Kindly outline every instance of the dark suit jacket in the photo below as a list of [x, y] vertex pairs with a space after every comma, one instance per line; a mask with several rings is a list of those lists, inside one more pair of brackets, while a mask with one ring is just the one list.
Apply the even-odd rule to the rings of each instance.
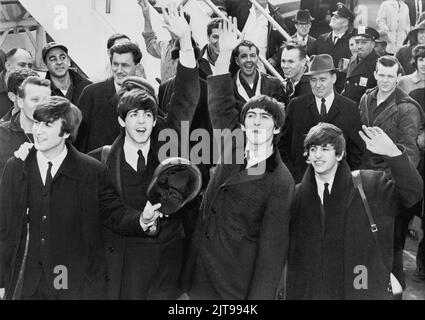
[[[238, 30], [242, 31], [249, 16], [250, 9], [252, 4], [249, 0], [212, 0], [212, 2], [225, 12], [227, 12], [228, 16], [237, 17]], [[280, 60], [278, 56], [278, 50], [282, 44], [286, 39], [268, 22], [268, 36], [267, 34], [268, 42], [266, 59], [273, 58], [278, 64]], [[269, 3], [268, 2], [270, 14], [283, 29], [288, 33], [288, 31], [286, 27], [283, 19], [279, 12], [279, 8], [276, 7]]]
[[[415, 0], [405, 0], [405, 2], [407, 5], [409, 9], [409, 13], [410, 21], [412, 26], [415, 26], [416, 24], [417, 19], [416, 18], [416, 13], [417, 15], [415, 4]], [[425, 0], [422, 0], [422, 12], [425, 12]]]
[[[360, 170], [365, 193], [378, 229], [377, 233], [383, 258], [379, 255], [365, 209], [359, 193], [354, 187], [350, 170], [344, 160], [340, 162], [335, 176], [329, 200], [325, 207], [325, 229], [322, 235], [320, 203], [313, 169], [310, 165], [301, 183], [296, 189], [291, 217], [290, 236], [290, 249], [288, 258], [287, 299], [334, 299], [359, 300], [384, 299], [389, 300], [390, 296], [387, 290], [392, 266], [393, 255], [394, 217], [399, 214], [401, 205], [409, 207], [422, 198], [423, 183], [419, 174], [405, 153], [399, 156], [390, 158], [386, 157], [386, 161], [391, 170], [391, 176], [380, 171]], [[367, 290], [357, 289], [353, 284], [359, 273], [359, 265], [367, 268], [368, 280]]]
[[[312, 37], [313, 36], [308, 35], [307, 42], [307, 55], [310, 56], [313, 54], [314, 45], [316, 41], [316, 38]], [[294, 34], [292, 37], [292, 39], [297, 39], [297, 34]]]
[[[65, 193], [67, 198], [61, 201], [65, 204], [60, 212], [54, 212], [65, 218], [59, 219], [51, 220], [48, 230], [48, 235], [51, 240], [51, 245], [47, 251], [48, 261], [52, 262], [51, 270], [57, 265], [67, 265], [69, 278], [72, 282], [72, 288], [84, 286], [88, 289], [78, 299], [101, 299], [105, 297], [104, 290], [106, 266], [102, 240], [102, 223], [117, 232], [129, 236], [139, 236], [144, 234], [139, 222], [140, 213], [125, 208], [119, 198], [108, 177], [105, 166], [96, 160], [79, 152], [68, 144], [68, 153], [53, 181], [60, 180], [61, 188]], [[6, 298], [11, 299], [18, 278], [23, 256], [26, 240], [26, 233], [28, 190], [28, 168], [30, 161], [35, 161], [36, 151], [34, 147], [24, 162], [16, 157], [8, 160], [0, 186], [0, 287], [6, 288]], [[68, 232], [70, 228], [81, 228], [77, 233]], [[72, 203], [79, 207], [78, 211], [65, 203]], [[57, 197], [52, 197], [51, 201], [61, 202]], [[71, 225], [66, 224], [71, 220], [75, 222]], [[76, 244], [85, 244], [77, 249]]]
[[[217, 167], [206, 192], [202, 207], [202, 214], [199, 218], [193, 241], [194, 249], [192, 257], [195, 269], [188, 268], [186, 272], [195, 279], [189, 292], [192, 299], [275, 299], [278, 285], [286, 258], [286, 250], [288, 243], [287, 233], [289, 220], [288, 212], [293, 190], [293, 179], [276, 152], [258, 166], [264, 170], [252, 173], [239, 163], [233, 162], [229, 165], [223, 162], [229, 160], [225, 155]], [[239, 112], [235, 106], [235, 101], [231, 88], [231, 79], [229, 74], [208, 78], [209, 106], [214, 129], [230, 129], [240, 142], [244, 134], [238, 125], [239, 119]], [[244, 143], [240, 145], [225, 144], [232, 157], [239, 152], [244, 150]], [[231, 135], [229, 135], [224, 142], [231, 143]]]
[[111, 145], [120, 132], [120, 127], [117, 119], [118, 115], [116, 109], [118, 101], [116, 94], [113, 77], [104, 81], [92, 84], [84, 88], [77, 105], [82, 111], [83, 118], [75, 144], [79, 151], [86, 153], [104, 145]]
[[[349, 48], [349, 40], [351, 35], [351, 31], [347, 29], [347, 32], [339, 39], [335, 45], [333, 43], [332, 36], [332, 32], [327, 33], [322, 35], [318, 37], [314, 45], [312, 52], [312, 54], [316, 55], [321, 54], [328, 54], [332, 56], [335, 68], [338, 68], [338, 63], [341, 58], [351, 59], [351, 52]], [[335, 88], [339, 94], [343, 90], [346, 74], [341, 72], [337, 71], [337, 81], [335, 84]]]
[[[374, 49], [370, 54], [358, 64], [353, 59], [349, 64], [344, 89], [341, 94], [354, 101], [359, 103], [362, 96], [366, 91], [368, 89], [375, 87], [377, 84], [374, 73], [376, 67], [376, 63], [379, 57], [379, 56]], [[364, 83], [364, 79], [368, 79], [366, 83]]]
[[282, 136], [279, 143], [279, 150], [282, 158], [287, 165], [293, 175], [296, 182], [299, 182], [304, 173], [307, 166], [306, 159], [303, 155], [304, 149], [303, 144], [306, 135], [311, 128], [320, 122], [327, 122], [333, 124], [338, 127], [343, 131], [346, 141], [347, 160], [350, 166], [353, 170], [359, 168], [362, 162], [362, 158], [364, 151], [364, 144], [358, 133], [361, 128], [361, 122], [360, 115], [357, 104], [351, 100], [335, 93], [335, 99], [327, 115], [322, 120], [317, 108], [314, 95], [310, 94], [292, 99], [286, 110], [287, 114]]
[[7, 92], [8, 94], [7, 86], [5, 80], [6, 69], [5, 71], [4, 69], [0, 74], [0, 118], [4, 116], [13, 106], [13, 105], [12, 101], [8, 98]]

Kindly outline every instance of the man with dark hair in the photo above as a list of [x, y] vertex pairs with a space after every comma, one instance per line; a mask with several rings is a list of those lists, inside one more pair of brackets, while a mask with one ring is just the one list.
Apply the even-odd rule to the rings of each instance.
[[70, 70], [71, 61], [68, 55], [68, 49], [64, 45], [53, 42], [49, 42], [42, 50], [42, 58], [47, 68], [46, 79], [51, 80], [51, 85], [52, 95], [65, 97], [73, 103], [73, 104], [78, 106], [78, 100], [84, 88], [92, 82], [82, 76], [77, 72], [71, 69]]
[[212, 70], [215, 66], [215, 61], [216, 61], [220, 51], [219, 44], [219, 39], [218, 30], [220, 23], [223, 23], [223, 19], [219, 18], [214, 18], [208, 23], [207, 28], [207, 36], [208, 42], [202, 49], [200, 54], [201, 58], [198, 60], [200, 72], [200, 77], [206, 81], [207, 76], [212, 75]]
[[14, 48], [6, 53], [5, 69], [0, 74], [0, 117], [2, 117], [9, 111], [13, 104], [8, 97], [7, 90], [7, 79], [10, 73], [18, 69], [28, 68], [31, 69], [33, 65], [33, 59], [31, 53], [25, 49], [19, 48]]
[[189, 265], [186, 271], [187, 291], [191, 299], [239, 300], [248, 299], [274, 299], [285, 262], [288, 243], [289, 209], [294, 185], [292, 177], [280, 158], [275, 145], [279, 134], [285, 120], [284, 106], [273, 98], [263, 95], [250, 98], [240, 112], [232, 90], [232, 79], [228, 71], [228, 63], [232, 50], [238, 42], [235, 30], [225, 22], [219, 32], [220, 50], [213, 76], [208, 78], [209, 107], [214, 128], [226, 132], [220, 143], [224, 143], [224, 151], [207, 188], [203, 201], [202, 212], [199, 216], [193, 240], [193, 249]]
[[356, 103], [349, 99], [338, 94], [334, 89], [334, 84], [337, 80], [337, 75], [330, 55], [324, 54], [313, 57], [310, 67], [310, 71], [305, 74], [310, 76], [310, 84], [313, 93], [292, 99], [287, 108], [287, 118], [279, 148], [281, 156], [293, 175], [296, 182], [300, 181], [306, 169], [306, 165], [303, 159], [303, 143], [304, 137], [312, 127], [321, 122], [327, 122], [335, 125], [342, 129], [347, 141], [347, 159], [348, 163], [352, 169], [356, 169], [361, 166], [364, 146], [358, 134], [361, 124], [360, 115]]
[[[410, 97], [401, 89], [397, 85], [401, 76], [402, 67], [396, 57], [390, 56], [384, 56], [379, 58], [376, 67], [375, 75], [377, 82], [377, 87], [366, 92], [361, 99], [359, 107], [362, 123], [368, 126], [376, 126], [380, 128], [396, 143], [404, 146], [407, 155], [414, 166], [417, 167], [420, 159], [420, 151], [417, 143], [423, 124], [425, 121], [424, 112], [417, 102]], [[405, 285], [403, 266], [403, 250], [408, 229], [408, 224], [413, 214], [419, 210], [421, 206], [418, 204], [412, 208], [406, 207], [399, 209], [404, 211], [404, 214], [396, 218], [395, 229], [394, 254], [394, 261], [393, 272], [404, 289]], [[365, 155], [364, 168], [377, 170], [388, 171], [388, 165], [381, 156], [367, 152]]]
[[116, 108], [118, 99], [116, 95], [120, 88], [124, 79], [128, 76], [134, 76], [143, 54], [135, 43], [128, 42], [115, 45], [110, 49], [110, 59], [113, 76], [104, 81], [87, 86], [83, 91], [78, 102], [78, 107], [82, 110], [83, 118], [78, 137], [76, 141], [76, 148], [85, 153], [101, 146], [111, 144], [119, 134], [119, 126], [116, 120], [117, 118]]
[[19, 69], [14, 71], [9, 75], [7, 83], [8, 97], [12, 101], [13, 105], [11, 109], [0, 119], [0, 124], [9, 121], [14, 114], [20, 111], [17, 101], [18, 97], [19, 86], [20, 87], [24, 80], [30, 76], [38, 77], [39, 76], [37, 72], [31, 69], [28, 69]]
[[296, 41], [302, 45], [306, 46], [307, 56], [311, 56], [313, 53], [314, 44], [317, 39], [309, 35], [310, 30], [312, 25], [312, 21], [315, 20], [310, 14], [310, 11], [307, 9], [303, 10], [298, 10], [294, 19], [295, 27], [297, 32], [291, 37]]
[[[165, 118], [158, 116], [158, 108], [153, 89], [149, 83], [138, 77], [128, 77], [123, 84], [123, 91], [118, 103], [118, 121], [123, 130], [113, 143], [105, 160], [109, 174], [124, 203], [139, 210], [147, 205], [157, 205], [148, 201], [147, 190], [156, 169], [162, 161], [160, 149], [164, 146], [165, 141], [160, 141], [158, 136], [163, 129], [172, 129], [180, 135], [183, 121], [191, 122], [199, 96], [199, 81], [194, 52], [186, 49], [191, 48], [190, 29], [184, 17], [171, 17], [167, 28], [174, 33], [181, 44], [180, 57], [174, 87], [174, 93], [171, 97], [169, 115]], [[139, 238], [123, 237], [107, 229], [103, 230], [108, 268], [108, 279], [107, 288], [109, 299], [134, 299], [138, 300], [177, 299], [179, 295], [178, 282], [183, 263], [183, 240], [185, 235], [181, 215], [163, 219], [158, 219], [156, 227], [158, 231], [150, 236], [144, 236]], [[106, 147], [93, 150], [90, 155], [100, 160]], [[179, 146], [179, 141], [170, 141], [174, 146]]]
[[6, 299], [57, 300], [82, 299], [105, 299], [106, 265], [102, 239], [102, 224], [123, 235], [138, 237], [146, 235], [142, 225], [151, 225], [159, 214], [158, 209], [160, 205], [144, 208], [142, 212], [124, 207], [107, 174], [106, 167], [96, 160], [77, 151], [68, 141], [74, 138], [81, 120], [81, 111], [64, 97], [53, 96], [38, 104], [34, 112], [34, 146], [23, 160], [11, 157], [6, 166], [0, 185], [0, 287], [5, 289]]
[[276, 78], [260, 71], [258, 68], [259, 56], [259, 49], [254, 43], [246, 40], [243, 40], [233, 49], [230, 62], [229, 70], [234, 80], [233, 82], [234, 94], [241, 107], [252, 97], [262, 94], [272, 97], [281, 102], [287, 103], [289, 99], [287, 96], [284, 85]]
[[[362, 170], [352, 173], [344, 158], [345, 154], [345, 139], [342, 130], [330, 123], [320, 123], [310, 129], [304, 141], [304, 154], [309, 165], [300, 184], [297, 185], [291, 212], [290, 242], [286, 288], [286, 298], [292, 300], [369, 300], [373, 299], [386, 300], [391, 299], [391, 295], [388, 291], [393, 256], [394, 222], [400, 205], [411, 205], [422, 199], [423, 181], [402, 146], [397, 146], [380, 128], [363, 126], [363, 132], [359, 132], [369, 151], [383, 156], [390, 170], [390, 175], [380, 171]], [[363, 190], [371, 211], [372, 218], [368, 217], [369, 213], [361, 197]], [[353, 176], [359, 177], [363, 188], [358, 193], [359, 185], [353, 183]]]
[[[37, 104], [51, 95], [50, 82], [49, 80], [39, 78], [37, 74], [36, 76], [28, 76], [19, 87], [16, 97], [16, 103], [19, 111], [12, 116], [11, 120], [0, 125], [0, 175], [2, 173], [8, 159], [13, 156], [14, 152], [18, 150], [21, 145], [26, 142], [33, 143], [32, 129], [34, 122], [33, 113]], [[17, 74], [16, 71], [9, 77], [8, 81], [13, 80]], [[21, 71], [26, 70], [30, 70], [28, 69], [22, 69]]]
[[374, 74], [376, 63], [379, 57], [375, 50], [375, 40], [379, 38], [379, 33], [374, 29], [370, 27], [359, 26], [358, 28], [355, 28], [351, 36], [355, 38], [357, 50], [357, 55], [355, 59], [351, 59], [348, 65], [346, 80], [343, 91], [341, 94], [354, 101], [359, 103], [362, 96], [367, 90], [376, 86], [376, 81]]
[[[349, 48], [349, 40], [351, 35], [353, 23], [355, 16], [347, 7], [340, 3], [337, 9], [333, 14], [329, 26], [331, 27], [332, 31], [318, 37], [316, 42], [312, 51], [312, 55], [324, 54], [328, 54], [332, 56], [335, 68], [337, 68], [341, 59], [349, 60], [351, 56], [351, 52]], [[343, 90], [345, 81], [345, 73], [337, 71], [337, 80], [335, 84], [335, 88], [338, 94]]]
[[307, 72], [307, 61], [306, 46], [302, 44], [295, 42], [286, 42], [281, 49], [281, 63], [280, 63], [285, 79], [287, 80], [286, 89], [287, 94], [292, 98], [300, 96], [311, 93], [311, 88], [309, 78], [305, 73]]
[[108, 38], [107, 43], [107, 49], [109, 55], [110, 51], [111, 47], [115, 45], [116, 44], [118, 44], [126, 42], [130, 42], [130, 38], [127, 35], [119, 33], [115, 33]]

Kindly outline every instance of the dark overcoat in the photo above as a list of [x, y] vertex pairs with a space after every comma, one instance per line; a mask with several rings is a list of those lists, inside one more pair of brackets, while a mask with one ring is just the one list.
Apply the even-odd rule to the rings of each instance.
[[320, 122], [325, 122], [333, 124], [343, 131], [346, 141], [347, 159], [350, 166], [353, 170], [359, 168], [363, 160], [364, 144], [358, 133], [361, 128], [361, 124], [360, 114], [356, 103], [347, 98], [335, 93], [335, 98], [333, 103], [326, 116], [322, 119], [317, 108], [314, 95], [310, 94], [295, 98], [291, 101], [287, 108], [287, 117], [279, 144], [279, 149], [282, 159], [287, 165], [293, 175], [296, 182], [300, 181], [304, 173], [307, 166], [303, 155], [304, 149], [304, 139], [309, 130]]
[[355, 59], [350, 61], [347, 72], [346, 80], [343, 92], [341, 94], [346, 97], [358, 103], [359, 103], [362, 96], [366, 91], [368, 89], [375, 87], [377, 84], [374, 74], [375, 69], [377, 61], [379, 57], [375, 50], [371, 50], [373, 51], [366, 57], [357, 64]]
[[77, 105], [82, 112], [83, 117], [75, 144], [76, 148], [80, 151], [86, 153], [102, 146], [112, 144], [120, 132], [120, 128], [117, 119], [118, 115], [116, 110], [118, 101], [113, 76], [107, 80], [89, 85], [84, 88]]
[[384, 158], [390, 168], [392, 177], [382, 171], [360, 170], [365, 193], [378, 229], [378, 239], [383, 258], [380, 256], [360, 194], [354, 186], [350, 170], [345, 161], [341, 162], [337, 170], [331, 191], [329, 203], [325, 208], [325, 228], [321, 226], [320, 199], [317, 192], [317, 187], [313, 168], [309, 166], [301, 183], [297, 186], [291, 215], [290, 234], [290, 247], [288, 259], [287, 288], [287, 299], [359, 299], [363, 300], [378, 299], [391, 299], [387, 291], [392, 267], [393, 251], [394, 219], [402, 205], [407, 207], [416, 203], [422, 198], [423, 182], [415, 167], [404, 152], [401, 156]]
[[[351, 36], [351, 31], [347, 30], [345, 34], [333, 45], [332, 32], [327, 33], [319, 36], [314, 44], [314, 47], [312, 51], [312, 55], [327, 54], [332, 56], [335, 68], [338, 68], [338, 65], [341, 58], [350, 59], [352, 54], [349, 48], [349, 40]], [[346, 76], [344, 72], [337, 71], [337, 80], [335, 84], [335, 90], [339, 93], [343, 90]]]
[[[216, 168], [208, 186], [202, 206], [202, 214], [199, 218], [193, 241], [194, 249], [192, 257], [194, 269], [187, 268], [186, 272], [191, 276], [193, 281], [189, 292], [191, 299], [272, 299], [276, 297], [279, 282], [286, 259], [288, 244], [289, 207], [292, 198], [294, 183], [289, 171], [281, 161], [278, 153], [274, 152], [272, 156], [258, 165], [263, 170], [252, 173], [243, 163], [230, 162], [228, 157], [223, 156], [221, 162]], [[233, 134], [242, 139], [241, 145], [229, 147], [231, 142], [231, 135], [224, 139], [228, 149], [232, 149], [232, 156], [244, 149], [244, 134], [238, 126], [239, 112], [235, 106], [235, 101], [231, 88], [230, 74], [208, 78], [209, 94], [209, 106], [214, 129], [232, 129]]]
[[3, 70], [0, 74], [0, 118], [4, 116], [13, 106], [13, 102], [9, 99], [7, 85], [5, 81], [6, 70]]
[[[313, 54], [314, 47], [315, 41], [316, 43], [316, 38], [313, 37], [309, 35], [307, 35], [307, 41], [306, 45], [307, 49], [307, 55], [310, 56]], [[297, 34], [294, 34], [292, 37], [292, 39], [297, 40]]]
[[[137, 268], [137, 272], [132, 273], [134, 286], [131, 290], [133, 293], [131, 298], [140, 299], [176, 299], [178, 294], [178, 282], [183, 262], [183, 254], [182, 250], [184, 234], [181, 213], [168, 218], [159, 220], [159, 234], [154, 236], [143, 235], [137, 239], [130, 239], [115, 233], [108, 228], [103, 228], [104, 242], [108, 268], [108, 276], [107, 287], [109, 299], [120, 299], [120, 291], [123, 278], [129, 275], [123, 275], [124, 263]], [[158, 117], [156, 124], [152, 131], [150, 148], [148, 156], [146, 169], [143, 173], [144, 180], [151, 181], [155, 170], [161, 162], [158, 158], [159, 150], [165, 143], [165, 141], [159, 141], [158, 136], [163, 129], [173, 129], [180, 134], [181, 121], [191, 121], [199, 98], [199, 81], [197, 68], [185, 68], [179, 64], [177, 68], [176, 79], [173, 85], [175, 90], [170, 102], [170, 109], [166, 118]], [[124, 132], [113, 142], [106, 164], [113, 183], [120, 194], [123, 201], [127, 201], [123, 186], [126, 182], [121, 177], [123, 156]], [[140, 194], [142, 206], [136, 209], [143, 210], [147, 200], [147, 189], [140, 189]], [[102, 148], [98, 148], [89, 154], [96, 158], [101, 159]], [[126, 254], [128, 240], [132, 242], [132, 255]]]
[[[60, 184], [67, 198], [51, 200], [63, 204], [62, 210], [53, 214], [60, 214], [60, 218], [52, 216], [48, 230], [48, 237], [52, 240], [49, 248], [47, 261], [51, 263], [47, 267], [53, 272], [54, 266], [61, 265], [67, 266], [69, 283], [69, 288], [86, 288], [77, 299], [103, 299], [105, 295], [104, 287], [106, 272], [106, 265], [102, 237], [102, 223], [117, 232], [131, 236], [138, 236], [144, 234], [139, 222], [140, 213], [134, 210], [125, 208], [108, 177], [106, 167], [98, 161], [77, 151], [73, 146], [67, 145], [68, 153], [52, 182], [54, 187], [56, 179]], [[29, 175], [28, 171], [31, 161], [35, 161], [36, 151], [33, 147], [24, 162], [16, 158], [8, 159], [0, 185], [0, 287], [5, 287], [6, 299], [11, 299], [16, 285], [23, 258], [27, 234], [27, 211]], [[77, 233], [69, 232], [70, 228], [79, 228]]]

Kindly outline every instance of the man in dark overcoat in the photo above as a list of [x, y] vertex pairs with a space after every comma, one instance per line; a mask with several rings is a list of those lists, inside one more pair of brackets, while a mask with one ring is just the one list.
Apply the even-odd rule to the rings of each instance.
[[310, 299], [353, 300], [390, 299], [391, 295], [388, 291], [393, 258], [394, 220], [399, 213], [400, 206], [413, 205], [422, 198], [423, 186], [422, 179], [402, 146], [396, 146], [388, 136], [378, 127], [363, 127], [364, 133], [360, 133], [369, 150], [384, 157], [391, 171], [391, 176], [381, 171], [363, 170], [359, 172], [364, 190], [377, 230], [377, 240], [373, 237], [372, 224], [369, 219], [362, 199], [353, 182], [351, 170], [343, 158], [345, 154], [345, 140], [342, 131], [332, 124], [320, 123], [309, 131], [304, 143], [306, 156], [309, 164], [302, 181], [296, 188], [291, 218], [287, 281], [287, 299]]
[[346, 80], [343, 92], [341, 94], [346, 97], [358, 103], [359, 103], [362, 96], [366, 91], [367, 89], [374, 88], [377, 84], [374, 73], [376, 67], [376, 63], [379, 57], [375, 50], [375, 40], [379, 38], [379, 34], [375, 29], [368, 27], [362, 27], [360, 26], [354, 30], [352, 37], [355, 37], [358, 51], [357, 54], [357, 58], [350, 61], [347, 72]]
[[193, 241], [192, 268], [186, 270], [189, 280], [188, 293], [191, 299], [275, 299], [286, 256], [289, 217], [288, 213], [293, 190], [293, 180], [288, 170], [282, 162], [273, 142], [279, 133], [284, 121], [283, 105], [274, 99], [263, 95], [251, 99], [244, 105], [241, 114], [237, 108], [231, 85], [232, 80], [228, 71], [228, 63], [232, 49], [237, 41], [236, 33], [228, 30], [226, 24], [220, 35], [220, 53], [217, 63], [216, 74], [208, 78], [209, 106], [214, 129], [223, 130], [224, 151], [207, 188], [204, 198]]
[[[171, 97], [169, 113], [165, 119], [158, 116], [158, 107], [154, 95], [154, 89], [144, 79], [137, 77], [130, 77], [124, 81], [123, 87], [129, 90], [122, 95], [118, 104], [119, 123], [124, 129], [112, 145], [106, 160], [109, 174], [124, 203], [139, 210], [145, 207], [147, 201], [147, 191], [155, 170], [162, 161], [160, 150], [166, 141], [159, 141], [160, 132], [165, 129], [172, 129], [180, 136], [182, 130], [189, 130], [189, 126], [181, 128], [183, 121], [191, 122], [199, 97], [199, 77], [194, 52], [186, 49], [192, 48], [189, 26], [182, 16], [176, 23], [185, 31], [180, 35], [173, 29], [180, 42], [180, 58], [174, 83], [174, 93]], [[151, 236], [145, 235], [139, 238], [121, 236], [106, 228], [103, 231], [108, 269], [108, 279], [107, 286], [109, 299], [135, 299], [140, 300], [177, 299], [179, 294], [178, 282], [183, 263], [183, 240], [185, 236], [181, 215], [158, 220], [158, 232]], [[100, 160], [102, 156], [103, 147], [95, 150], [89, 154]], [[141, 168], [138, 161], [142, 161], [146, 164]], [[142, 150], [143, 160], [137, 153]], [[178, 146], [180, 141], [171, 141]], [[136, 132], [140, 129], [147, 132]]]
[[364, 151], [364, 146], [357, 132], [361, 126], [360, 114], [356, 103], [351, 100], [340, 95], [334, 91], [333, 86], [336, 80], [336, 71], [333, 65], [332, 58], [328, 55], [319, 55], [314, 58], [311, 64], [310, 71], [305, 75], [310, 75], [310, 81], [312, 92], [313, 93], [292, 99], [287, 108], [287, 117], [279, 147], [280, 153], [283, 160], [288, 166], [296, 182], [300, 181], [307, 166], [303, 157], [303, 141], [305, 136], [311, 128], [320, 122], [327, 122], [335, 125], [342, 129], [347, 141], [347, 159], [348, 163], [352, 169], [356, 169], [360, 167]]

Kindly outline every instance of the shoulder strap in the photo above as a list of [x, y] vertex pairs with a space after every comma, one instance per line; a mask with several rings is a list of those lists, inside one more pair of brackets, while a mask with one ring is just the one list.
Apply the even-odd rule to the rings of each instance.
[[111, 148], [111, 145], [106, 145], [102, 147], [101, 154], [101, 162], [106, 165], [106, 163], [108, 159]]

